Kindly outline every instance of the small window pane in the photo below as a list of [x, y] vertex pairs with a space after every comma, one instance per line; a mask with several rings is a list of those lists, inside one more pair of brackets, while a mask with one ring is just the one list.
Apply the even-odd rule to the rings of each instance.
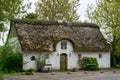
[[80, 54], [78, 54], [78, 58], [82, 58], [82, 55]]
[[102, 58], [102, 54], [99, 54], [99, 58]]
[[61, 44], [61, 49], [67, 49], [67, 42], [66, 41], [62, 41]]
[[30, 59], [31, 57], [31, 61], [34, 60], [36, 60], [35, 56], [31, 56]]

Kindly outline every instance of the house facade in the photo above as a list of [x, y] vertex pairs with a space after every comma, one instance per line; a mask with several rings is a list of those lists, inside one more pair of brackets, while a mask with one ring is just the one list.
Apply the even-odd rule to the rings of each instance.
[[[37, 62], [39, 59], [40, 55], [44, 55], [46, 57], [45, 62], [46, 66], [44, 67], [49, 67], [53, 70], [70, 70], [74, 68], [78, 68], [81, 69], [82, 67], [82, 63], [80, 63], [81, 59], [84, 57], [93, 57], [97, 58], [98, 63], [100, 68], [109, 68], [110, 66], [110, 55], [109, 46], [101, 33], [98, 26], [94, 24], [90, 23], [67, 23], [63, 22], [61, 23], [54, 21], [52, 22], [48, 21], [30, 20], [22, 21], [24, 20], [14, 20], [14, 23], [11, 24], [10, 35], [12, 35], [11, 40], [14, 38], [16, 38], [20, 45], [21, 50], [22, 48], [23, 58], [23, 69], [27, 69], [32, 68], [38, 71]], [[14, 31], [14, 35], [13, 33]]]

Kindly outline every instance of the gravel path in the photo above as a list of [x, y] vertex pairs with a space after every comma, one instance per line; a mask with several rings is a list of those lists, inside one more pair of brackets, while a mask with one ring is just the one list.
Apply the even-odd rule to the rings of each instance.
[[6, 76], [8, 75], [4, 76], [4, 80], [120, 80], [120, 70], [116, 70], [115, 74], [113, 71], [114, 70], [105, 70], [104, 73], [100, 73], [100, 71], [91, 71], [87, 72], [87, 73], [86, 75], [85, 71], [73, 72], [70, 73], [72, 74], [67, 74], [67, 72], [60, 72], [46, 73], [36, 73], [35, 75], [27, 76], [23, 75], [17, 76]]

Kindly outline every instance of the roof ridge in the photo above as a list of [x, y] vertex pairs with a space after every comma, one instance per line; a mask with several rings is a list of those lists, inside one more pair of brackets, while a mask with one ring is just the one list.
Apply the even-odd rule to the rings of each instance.
[[67, 27], [67, 26], [70, 27], [68, 26], [82, 27], [88, 27], [95, 28], [99, 28], [99, 26], [97, 24], [93, 23], [86, 23], [78, 22], [74, 22], [68, 23], [70, 22], [63, 22], [59, 23], [58, 21], [44, 21], [36, 19], [16, 19], [12, 20], [13, 22], [18, 23], [24, 23], [36, 25], [40, 24], [41, 25], [63, 25]]

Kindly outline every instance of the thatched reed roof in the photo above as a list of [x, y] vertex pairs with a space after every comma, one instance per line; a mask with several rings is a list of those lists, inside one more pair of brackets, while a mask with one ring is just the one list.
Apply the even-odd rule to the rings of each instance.
[[17, 35], [18, 37], [23, 51], [55, 51], [56, 44], [61, 40], [62, 40], [66, 39], [71, 41], [73, 43], [74, 47], [74, 51], [89, 52], [107, 51], [109, 51], [109, 47], [100, 31], [98, 26], [94, 24], [90, 23], [68, 23], [62, 22], [64, 23], [59, 23], [54, 21], [54, 22], [47, 21], [31, 20], [14, 20], [13, 23], [16, 29]]

